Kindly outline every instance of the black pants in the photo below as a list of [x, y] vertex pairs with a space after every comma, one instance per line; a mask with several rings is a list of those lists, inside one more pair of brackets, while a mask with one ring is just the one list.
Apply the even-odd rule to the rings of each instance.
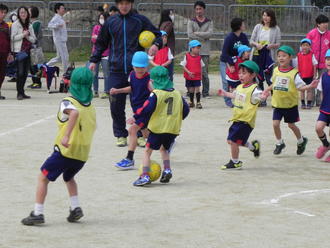
[[28, 57], [20, 61], [17, 61], [17, 80], [16, 85], [17, 91], [17, 95], [24, 95], [24, 88], [28, 74], [30, 67], [30, 56], [28, 56]]
[[30, 70], [30, 71], [32, 75], [32, 79], [33, 83], [40, 84], [41, 86], [41, 78], [37, 77], [37, 75], [36, 75], [38, 71], [38, 66], [36, 65], [31, 65]]

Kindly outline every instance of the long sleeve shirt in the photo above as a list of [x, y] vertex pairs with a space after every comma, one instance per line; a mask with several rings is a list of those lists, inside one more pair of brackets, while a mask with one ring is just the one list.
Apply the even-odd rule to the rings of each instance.
[[235, 33], [232, 32], [228, 34], [225, 39], [224, 42], [221, 55], [220, 60], [221, 61], [230, 65], [234, 65], [233, 57], [238, 55], [237, 48], [241, 45], [245, 45], [249, 46], [249, 42], [247, 37], [245, 33], [241, 33], [238, 37]]
[[57, 14], [54, 15], [54, 16], [48, 24], [48, 28], [52, 29], [53, 37], [54, 41], [66, 42], [67, 40], [67, 32], [66, 23], [61, 15]]

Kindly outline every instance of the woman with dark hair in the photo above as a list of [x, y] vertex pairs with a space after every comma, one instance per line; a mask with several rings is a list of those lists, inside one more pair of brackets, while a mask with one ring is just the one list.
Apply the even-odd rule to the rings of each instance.
[[17, 13], [18, 19], [13, 24], [11, 28], [11, 50], [14, 54], [16, 58], [17, 64], [17, 80], [16, 84], [17, 90], [17, 99], [20, 100], [31, 98], [31, 97], [26, 95], [24, 91], [24, 87], [28, 74], [30, 67], [30, 49], [32, 48], [32, 44], [36, 42], [36, 39], [33, 28], [30, 22], [30, 15], [27, 8], [23, 6], [23, 7], [18, 8]]
[[[109, 63], [108, 59], [109, 53], [109, 49], [108, 49], [103, 52], [102, 57], [100, 62], [96, 63], [95, 69], [94, 72], [93, 87], [94, 91], [94, 97], [99, 97], [99, 81], [98, 77], [99, 73], [99, 68], [100, 64], [101, 64], [104, 77], [104, 91], [102, 95], [101, 96], [102, 99], [106, 99], [109, 98], [109, 94], [110, 88], [109, 83]], [[105, 12], [98, 15], [98, 24], [93, 27], [92, 35], [91, 39], [92, 45], [93, 43], [92, 54], [93, 54], [95, 50], [95, 44], [102, 27], [106, 21], [109, 16], [108, 12]]]
[[[239, 55], [237, 49], [240, 45], [250, 45], [246, 34], [242, 32], [245, 31], [245, 24], [243, 19], [239, 18], [233, 18], [231, 21], [231, 26], [232, 32], [227, 35], [224, 41], [221, 55], [220, 60], [220, 74], [222, 81], [222, 86], [225, 91], [229, 91], [228, 84], [226, 77], [226, 68], [228, 67], [232, 74], [235, 70], [235, 64], [232, 57]], [[224, 97], [225, 103], [227, 107], [233, 108], [233, 105], [231, 99], [227, 97]]]
[[[39, 10], [37, 7], [33, 6], [32, 5], [29, 9], [29, 12], [33, 29], [36, 37], [36, 41], [34, 45], [32, 46], [35, 48], [41, 48], [42, 46], [42, 40], [43, 36], [42, 29], [42, 23], [39, 19], [38, 21], [39, 14]], [[40, 77], [37, 77], [36, 74], [38, 72], [38, 68], [37, 64], [31, 64], [31, 74], [33, 75], [32, 79], [33, 83], [29, 86], [27, 87], [36, 88], [41, 88], [41, 81]], [[39, 63], [43, 63], [46, 61], [39, 61]]]
[[[253, 57], [253, 61], [255, 61], [263, 71], [269, 65], [265, 65], [266, 58], [261, 60], [261, 56], [265, 57], [270, 56], [274, 63], [276, 59], [276, 51], [279, 47], [281, 42], [281, 34], [280, 29], [277, 25], [276, 17], [274, 11], [270, 9], [266, 9], [262, 11], [262, 16], [261, 23], [257, 24], [254, 28], [250, 40], [250, 44], [253, 48], [251, 53]], [[270, 80], [272, 75], [272, 70], [273, 69], [269, 68], [268, 73], [265, 73], [264, 78], [269, 86], [271, 84]], [[263, 90], [263, 82], [259, 82], [259, 86]], [[261, 102], [261, 106], [265, 106], [265, 102]], [[267, 52], [266, 56], [262, 56]]]
[[[165, 31], [167, 34], [167, 45], [170, 49], [174, 57], [175, 51], [175, 43], [174, 24], [174, 11], [170, 9], [166, 9], [161, 12], [161, 17], [159, 25], [159, 29]], [[170, 80], [173, 81], [174, 63], [174, 59], [173, 59], [171, 64], [167, 67], [169, 71]]]

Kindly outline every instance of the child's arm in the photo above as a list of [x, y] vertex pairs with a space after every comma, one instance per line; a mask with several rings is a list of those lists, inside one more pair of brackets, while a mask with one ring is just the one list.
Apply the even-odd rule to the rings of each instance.
[[150, 59], [149, 61], [151, 65], [155, 67], [156, 66], [160, 66], [154, 62], [153, 59]]
[[[149, 120], [157, 105], [157, 96], [153, 93], [151, 93], [149, 97], [144, 103], [142, 107], [138, 109], [137, 110], [134, 114], [134, 116], [126, 120], [128, 121], [125, 121], [129, 124], [134, 124], [134, 123], [142, 128], [147, 123], [138, 122], [136, 121], [137, 119], [142, 120], [140, 119], [145, 119]], [[139, 118], [137, 117], [142, 116], [146, 118]]]
[[234, 99], [236, 94], [234, 93], [236, 92], [231, 92], [233, 93], [225, 91], [221, 89], [219, 89], [218, 92], [219, 95], [222, 96], [227, 97], [233, 99]]
[[297, 74], [295, 78], [295, 83], [297, 90], [302, 91], [308, 90], [314, 88], [316, 88], [319, 82], [319, 80], [313, 80], [311, 84], [307, 85], [305, 83], [301, 78], [299, 74]]
[[183, 66], [184, 71], [188, 73], [189, 77], [193, 78], [194, 77], [194, 73], [190, 72], [186, 67], [187, 66]]
[[127, 86], [127, 87], [116, 89], [118, 88], [111, 88], [110, 91], [110, 95], [122, 94], [123, 93], [129, 93], [127, 94], [131, 93], [131, 86]]
[[167, 67], [170, 63], [171, 65], [172, 60], [169, 60], [167, 61], [160, 66]]
[[65, 133], [61, 141], [61, 143], [64, 147], [68, 148], [70, 146], [69, 142], [72, 131], [75, 125], [79, 115], [79, 113], [77, 110], [71, 109], [65, 109], [63, 113], [69, 115], [68, 123], [67, 128], [66, 127]]
[[317, 58], [316, 60], [314, 53], [312, 56], [313, 71], [314, 73], [313, 72], [313, 76], [314, 74], [313, 79], [317, 79], [317, 67], [318, 63]]
[[153, 86], [151, 79], [148, 83], [148, 88], [151, 93], [154, 89]]

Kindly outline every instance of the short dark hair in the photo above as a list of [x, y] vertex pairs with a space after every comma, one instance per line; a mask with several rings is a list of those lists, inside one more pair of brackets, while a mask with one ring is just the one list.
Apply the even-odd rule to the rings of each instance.
[[[275, 13], [272, 9], [266, 9], [262, 11], [262, 16], [265, 12], [271, 19], [270, 20], [270, 25], [268, 26], [272, 27], [276, 27], [277, 23]], [[261, 22], [264, 26], [264, 23], [262, 19], [261, 18]]]
[[0, 4], [0, 10], [3, 10], [7, 12], [7, 14], [9, 10], [7, 6], [3, 4]]
[[102, 12], [104, 12], [103, 6], [98, 6], [97, 9], [97, 11]]
[[206, 4], [202, 1], [196, 1], [194, 5], [194, 8], [196, 8], [196, 6], [199, 6], [205, 9], [206, 9]]
[[326, 16], [322, 14], [318, 15], [320, 16], [317, 16], [316, 20], [315, 18], [316, 24], [327, 23], [329, 22], [329, 18]]
[[234, 32], [238, 31], [241, 27], [244, 21], [244, 19], [240, 18], [233, 18], [231, 21], [231, 26], [232, 32]]
[[113, 12], [111, 11], [115, 12], [119, 12], [118, 8], [115, 6], [111, 6], [109, 10], [109, 12]]
[[38, 18], [39, 14], [39, 9], [35, 6], [31, 6], [30, 9], [31, 12], [31, 16], [29, 17], [34, 18]]
[[64, 3], [56, 3], [54, 7], [54, 11], [56, 14], [58, 9], [59, 10], [62, 5], [64, 8]]

